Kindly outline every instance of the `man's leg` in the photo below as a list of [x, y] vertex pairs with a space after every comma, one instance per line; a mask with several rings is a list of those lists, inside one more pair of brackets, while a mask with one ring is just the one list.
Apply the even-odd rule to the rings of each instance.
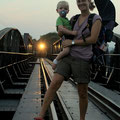
[[86, 110], [87, 112], [88, 100], [88, 92], [87, 94], [88, 90], [88, 84], [78, 84], [78, 88], [79, 100], [80, 116], [80, 120], [85, 120]]
[[56, 73], [55, 73], [53, 77], [53, 79], [51, 83], [50, 82], [50, 86], [47, 91], [45, 95], [42, 107], [40, 114], [40, 115], [41, 116], [34, 119], [39, 120], [39, 118], [44, 118], [46, 112], [54, 97], [56, 92], [60, 87], [64, 79], [64, 77], [63, 76]]

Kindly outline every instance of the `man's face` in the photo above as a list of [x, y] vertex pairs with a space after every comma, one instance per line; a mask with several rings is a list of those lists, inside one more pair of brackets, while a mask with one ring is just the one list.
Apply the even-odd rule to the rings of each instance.
[[90, 0], [76, 0], [77, 2], [78, 8], [82, 11], [88, 9], [89, 9], [89, 4]]

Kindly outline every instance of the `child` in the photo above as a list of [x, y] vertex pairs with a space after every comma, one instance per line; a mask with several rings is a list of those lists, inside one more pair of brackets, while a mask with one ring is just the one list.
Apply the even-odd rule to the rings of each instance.
[[[77, 31], [72, 31], [72, 28], [69, 21], [66, 16], [68, 14], [69, 10], [69, 6], [68, 2], [64, 1], [60, 1], [59, 3], [58, 1], [57, 8], [56, 10], [59, 15], [59, 16], [56, 22], [56, 26], [57, 28], [58, 34], [61, 38], [62, 35], [62, 40], [68, 39], [72, 39], [73, 36], [77, 35]], [[67, 48], [63, 48], [63, 51], [59, 53], [59, 54], [53, 61], [53, 63], [52, 68], [55, 69], [57, 64], [60, 59], [69, 54], [70, 48], [71, 47], [65, 47]], [[72, 42], [71, 40], [72, 44], [74, 44], [73, 40]]]

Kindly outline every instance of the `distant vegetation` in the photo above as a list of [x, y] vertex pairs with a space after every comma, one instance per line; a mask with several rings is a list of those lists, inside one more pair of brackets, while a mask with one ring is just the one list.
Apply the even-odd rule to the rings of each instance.
[[56, 32], [52, 32], [54, 33], [48, 33], [44, 35], [40, 36], [40, 37], [39, 41], [43, 41], [49, 44], [52, 44], [59, 39], [59, 37]]

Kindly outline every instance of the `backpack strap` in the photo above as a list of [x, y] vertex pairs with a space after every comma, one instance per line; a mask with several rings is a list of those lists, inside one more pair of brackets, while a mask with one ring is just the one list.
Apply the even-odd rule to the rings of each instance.
[[83, 33], [88, 27], [91, 32], [93, 21], [93, 19], [96, 14], [90, 14], [88, 18], [88, 22], [84, 29], [83, 28], [82, 33]]
[[88, 18], [88, 21], [86, 26], [85, 27], [82, 31], [82, 37], [85, 43], [85, 40], [86, 42], [85, 37], [83, 33], [88, 27], [90, 31], [91, 32], [93, 21], [93, 19], [96, 14], [90, 14]]
[[[92, 13], [94, 14], [90, 14], [88, 18], [88, 22], [84, 29], [83, 28], [82, 33], [83, 33], [88, 27], [90, 31], [91, 31], [93, 19], [96, 14]], [[80, 15], [81, 14], [77, 14], [70, 19], [70, 23], [72, 27], [73, 30], [74, 26]]]
[[93, 19], [96, 14], [92, 13], [94, 14], [90, 14], [88, 18], [88, 20], [89, 30], [91, 31], [92, 26], [93, 22]]
[[77, 14], [70, 19], [70, 23], [72, 27], [72, 31], [74, 27], [74, 26], [80, 15], [81, 14]]

